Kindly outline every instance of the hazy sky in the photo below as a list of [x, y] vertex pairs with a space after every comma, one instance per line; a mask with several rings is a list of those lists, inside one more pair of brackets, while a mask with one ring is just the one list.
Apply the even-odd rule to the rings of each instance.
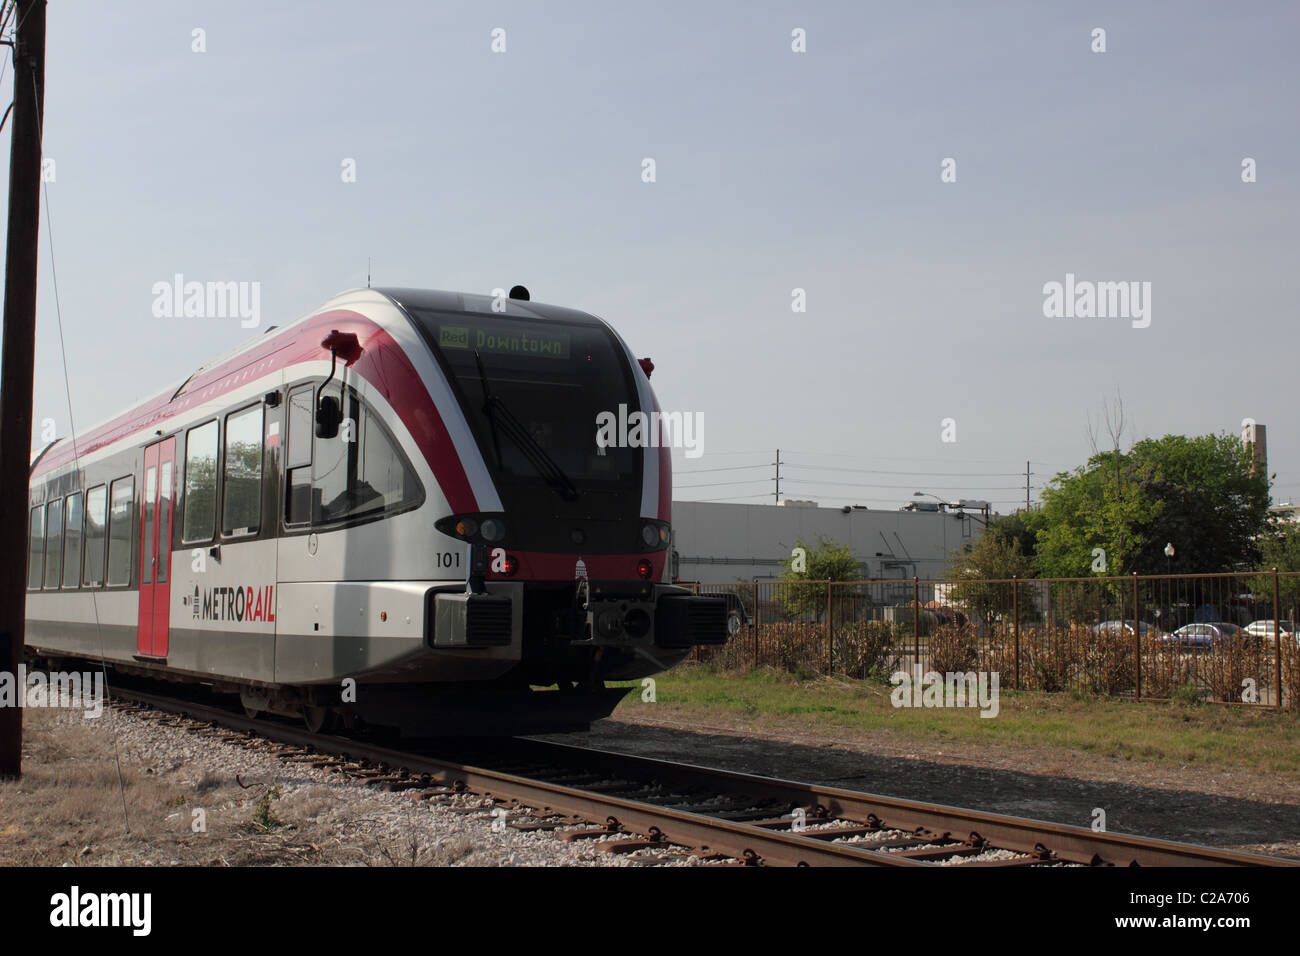
[[[920, 491], [992, 499], [1001, 511], [1024, 501], [1024, 461], [1033, 461], [1033, 486], [1088, 457], [1087, 423], [1120, 390], [1135, 437], [1239, 431], [1245, 416], [1267, 424], [1275, 499], [1300, 498], [1295, 386], [1300, 142], [1297, 125], [1299, 6], [1292, 2], [1198, 3], [427, 3], [49, 2], [45, 154], [56, 163], [48, 189], [75, 423], [82, 429], [183, 377], [211, 356], [365, 282], [369, 256], [375, 284], [485, 292], [523, 282], [537, 300], [581, 308], [609, 319], [638, 354], [651, 356], [661, 406], [704, 415], [704, 456], [674, 455], [678, 498], [771, 501], [773, 452], [780, 446], [787, 496], [893, 508]], [[235, 318], [155, 318], [152, 287], [180, 272], [187, 280], [260, 282], [261, 326], [248, 330]], [[1045, 318], [1043, 285], [1077, 280], [1150, 282], [1149, 328], [1123, 318]], [[43, 208], [35, 417], [68, 420]], [[956, 160], [956, 182], [940, 182], [943, 159]], [[1242, 182], [1243, 158], [1256, 160], [1257, 182]], [[805, 289], [807, 312], [792, 312], [793, 289]], [[791, 51], [794, 29], [806, 30], [806, 53]], [[1105, 29], [1106, 52], [1093, 52], [1093, 29]], [[942, 441], [943, 419], [954, 418], [956, 442]], [[493, 29], [505, 30], [505, 52], [493, 53]], [[656, 182], [643, 182], [643, 159], [654, 159]], [[12, 92], [12, 64], [6, 65], [0, 96]]]

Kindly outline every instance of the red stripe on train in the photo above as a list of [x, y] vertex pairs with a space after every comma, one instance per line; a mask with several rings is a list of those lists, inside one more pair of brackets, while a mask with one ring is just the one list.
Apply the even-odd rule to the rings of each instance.
[[[319, 343], [326, 332], [335, 328], [356, 333], [365, 351], [347, 374], [360, 374], [392, 406], [418, 445], [454, 512], [478, 511], [477, 502], [444, 422], [408, 356], [384, 329], [363, 315], [347, 310], [335, 310], [320, 315], [285, 333], [290, 337], [278, 336], [191, 380], [173, 404], [167, 392], [78, 438], [77, 452], [84, 456], [174, 416], [196, 403], [218, 399], [236, 389], [243, 380], [272, 373], [302, 362], [329, 356]], [[32, 480], [74, 460], [71, 441], [42, 458]]]
[[586, 577], [590, 580], [640, 581], [636, 566], [642, 559], [649, 559], [653, 569], [649, 581], [661, 582], [666, 555], [663, 551], [634, 554], [603, 554], [587, 555], [515, 551], [507, 548], [505, 552], [519, 561], [519, 568], [513, 576], [489, 572], [485, 579], [504, 581], [548, 581], [571, 582], [576, 579], [577, 564], [581, 559]]

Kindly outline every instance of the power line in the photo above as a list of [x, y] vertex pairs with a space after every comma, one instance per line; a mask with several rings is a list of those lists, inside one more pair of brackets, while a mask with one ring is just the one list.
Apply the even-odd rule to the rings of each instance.
[[[915, 485], [861, 484], [846, 482], [820, 481], [796, 479], [792, 483], [807, 487], [808, 486], [816, 487], [827, 486], [872, 489], [891, 489], [898, 490], [915, 489]], [[1021, 491], [1021, 486], [965, 486], [966, 491]]]
[[748, 470], [765, 468], [769, 465], [759, 464], [740, 466], [730, 466], [714, 468], [693, 469], [689, 471], [680, 471], [675, 473], [689, 476], [690, 475], [725, 471]]
[[913, 475], [925, 477], [1020, 477], [1024, 472], [1000, 472], [996, 473], [982, 472], [931, 472], [865, 469], [858, 469], [818, 465], [805, 465], [796, 463], [782, 462], [790, 467], [809, 469], [832, 472], [844, 472], [864, 474], [897, 475]]
[[748, 484], [766, 483], [767, 479], [754, 479], [756, 480], [738, 481], [729, 481], [706, 483], [688, 484], [684, 485], [674, 483], [674, 488], [692, 488], [703, 487], [734, 486]]

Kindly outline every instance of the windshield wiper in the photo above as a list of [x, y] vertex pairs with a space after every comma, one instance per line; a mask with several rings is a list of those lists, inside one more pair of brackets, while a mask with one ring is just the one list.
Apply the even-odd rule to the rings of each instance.
[[500, 447], [495, 418], [491, 411], [493, 403], [495, 397], [491, 391], [479, 352], [475, 349], [474, 354], [479, 374], [484, 400], [483, 410], [487, 415], [491, 431], [494, 448], [499, 468], [504, 468]]
[[488, 418], [499, 467], [504, 467], [498, 437], [498, 430], [514, 443], [541, 477], [566, 501], [576, 501], [579, 497], [579, 491], [562, 469], [513, 414], [501, 399], [492, 392], [479, 353], [474, 352], [484, 396], [483, 410]]

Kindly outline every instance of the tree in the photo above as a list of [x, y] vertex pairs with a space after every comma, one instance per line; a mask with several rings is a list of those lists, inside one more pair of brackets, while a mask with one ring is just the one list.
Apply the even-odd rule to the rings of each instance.
[[[1273, 592], [1272, 568], [1277, 568], [1279, 572], [1300, 572], [1300, 525], [1290, 522], [1272, 521], [1257, 541], [1260, 558], [1258, 565], [1259, 574], [1250, 579], [1249, 584], [1251, 591], [1256, 597], [1265, 599], [1263, 614], [1257, 614], [1258, 617], [1272, 617], [1273, 610], [1270, 603]], [[1277, 599], [1280, 617], [1295, 621], [1297, 608], [1300, 608], [1300, 577], [1282, 576], [1278, 580], [1278, 594]]]
[[811, 613], [819, 620], [826, 608], [827, 586], [823, 583], [805, 583], [801, 582], [854, 581], [862, 580], [861, 564], [853, 555], [850, 547], [820, 536], [817, 545], [811, 546], [801, 539], [792, 555], [784, 561], [781, 580], [789, 583], [783, 590], [782, 602], [788, 612], [795, 614]]
[[[972, 548], [952, 561], [949, 568], [949, 576], [956, 582], [951, 598], [975, 614], [990, 620], [1001, 614], [1009, 617], [1018, 600], [1011, 584], [990, 582], [1032, 577], [1034, 572], [1032, 559], [1024, 550], [1036, 543], [1036, 513], [1018, 513], [990, 521], [984, 532]], [[1032, 619], [1037, 612], [1032, 593], [1027, 589], [1021, 589], [1018, 598], [1021, 621]]]
[[[1038, 515], [1036, 567], [1042, 575], [1065, 577], [1097, 573], [1099, 557], [1105, 574], [1163, 573], [1170, 567], [1175, 571], [1229, 571], [1251, 566], [1256, 553], [1255, 538], [1264, 530], [1267, 517], [1268, 481], [1253, 469], [1250, 454], [1237, 436], [1224, 434], [1193, 437], [1171, 435], [1139, 442], [1126, 453], [1115, 451], [1094, 454], [1085, 466], [1056, 476], [1043, 493], [1043, 506]], [[1174, 544], [1175, 556], [1172, 566], [1163, 552], [1167, 543]]]

